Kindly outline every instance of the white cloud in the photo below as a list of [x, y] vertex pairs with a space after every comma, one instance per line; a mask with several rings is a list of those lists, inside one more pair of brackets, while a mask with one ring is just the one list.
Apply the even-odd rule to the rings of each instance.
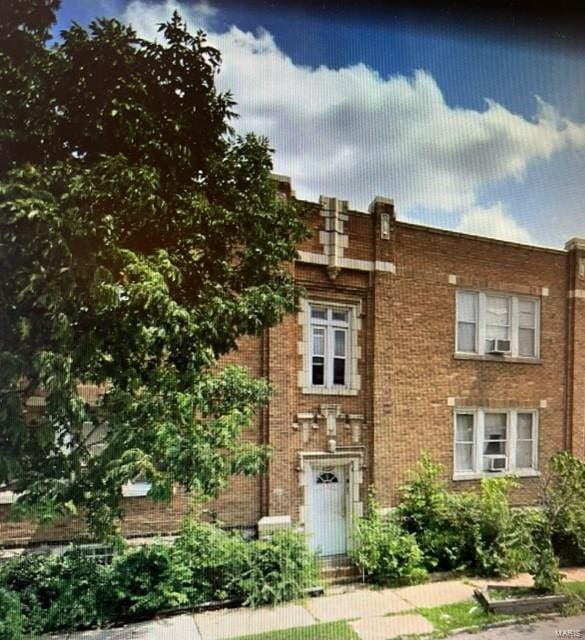
[[267, 136], [275, 150], [275, 171], [290, 176], [298, 197], [314, 200], [322, 193], [348, 199], [355, 208], [365, 209], [375, 194], [394, 197], [400, 218], [420, 209], [449, 213], [461, 230], [529, 242], [531, 237], [499, 204], [483, 209], [477, 206], [477, 195], [485, 185], [507, 178], [521, 180], [530, 164], [549, 159], [557, 151], [569, 147], [585, 148], [585, 126], [562, 118], [554, 107], [537, 98], [535, 118], [529, 120], [488, 99], [484, 111], [450, 107], [433, 77], [421, 69], [409, 76], [397, 75], [386, 77], [362, 64], [333, 69], [323, 66], [314, 68], [297, 65], [281, 50], [268, 31], [245, 32], [234, 26], [220, 34], [208, 28], [213, 11], [208, 4], [183, 4], [173, 0], [157, 5], [133, 0], [123, 17], [144, 34], [153, 36], [152, 25], [167, 18], [176, 7], [194, 30], [198, 26], [207, 27], [210, 42], [222, 51], [223, 65], [217, 81], [221, 90], [232, 90], [240, 117], [234, 124], [240, 132], [253, 131]]
[[461, 217], [459, 224], [455, 230], [465, 233], [496, 238], [520, 243], [533, 244], [534, 240], [530, 233], [521, 226], [510, 214], [506, 212], [503, 204], [499, 202], [491, 206], [483, 208], [481, 207], [475, 207], [470, 210], [465, 212]]
[[122, 21], [131, 24], [141, 37], [152, 40], [159, 39], [158, 25], [169, 20], [175, 10], [186, 20], [191, 31], [195, 31], [200, 28], [206, 30], [211, 29], [211, 20], [217, 13], [217, 9], [206, 1], [185, 3], [177, 0], [165, 0], [161, 2], [155, 3], [144, 0], [132, 0], [127, 6], [122, 16]]

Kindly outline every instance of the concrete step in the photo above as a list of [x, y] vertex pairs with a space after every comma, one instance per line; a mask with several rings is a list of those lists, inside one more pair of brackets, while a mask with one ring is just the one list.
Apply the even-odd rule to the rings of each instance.
[[355, 565], [347, 563], [342, 565], [322, 565], [320, 571], [321, 578], [326, 582], [330, 584], [340, 584], [354, 582], [362, 578], [358, 569]]

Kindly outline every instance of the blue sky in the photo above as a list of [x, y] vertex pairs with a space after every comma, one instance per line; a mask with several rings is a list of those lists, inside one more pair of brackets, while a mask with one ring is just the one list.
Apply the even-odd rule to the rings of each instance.
[[224, 66], [218, 78], [219, 87], [232, 90], [241, 115], [236, 128], [268, 135], [275, 150], [275, 171], [289, 175], [299, 197], [315, 200], [319, 194], [348, 198], [354, 207], [364, 210], [376, 194], [394, 198], [399, 219], [512, 240], [561, 247], [571, 236], [585, 236], [585, 57], [578, 50], [562, 45], [562, 33], [543, 40], [501, 37], [489, 32], [433, 24], [405, 11], [376, 20], [354, 13], [339, 16], [280, 6], [269, 11], [248, 3], [183, 2], [179, 0], [63, 0], [57, 29], [66, 27], [73, 19], [85, 25], [95, 15], [115, 16], [130, 22], [143, 36], [154, 37], [157, 24], [177, 8], [192, 28], [203, 27], [224, 55]]

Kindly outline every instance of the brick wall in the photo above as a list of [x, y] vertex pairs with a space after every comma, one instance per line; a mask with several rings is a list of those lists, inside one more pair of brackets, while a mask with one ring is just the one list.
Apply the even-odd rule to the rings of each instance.
[[[325, 218], [316, 204], [308, 222], [314, 234], [299, 247], [306, 256], [290, 267], [297, 282], [305, 288], [305, 300], [347, 304], [358, 309], [360, 326], [356, 343], [361, 355], [356, 365], [362, 386], [352, 395], [325, 395], [306, 391], [298, 381], [303, 365], [303, 315], [291, 314], [261, 337], [240, 340], [238, 350], [222, 358], [222, 363], [243, 363], [254, 376], [266, 376], [276, 391], [267, 408], [259, 412], [255, 427], [242, 436], [253, 442], [270, 444], [273, 457], [266, 474], [255, 478], [234, 478], [225, 493], [204, 506], [228, 525], [253, 526], [264, 515], [291, 515], [295, 521], [301, 516], [306, 493], [302, 485], [302, 455], [326, 452], [330, 446], [323, 419], [312, 420], [308, 431], [301, 416], [318, 416], [324, 403], [340, 406], [336, 440], [337, 455], [359, 455], [363, 463], [362, 499], [372, 482], [384, 507], [395, 504], [401, 487], [425, 449], [445, 467], [445, 477], [455, 491], [478, 485], [476, 480], [453, 480], [454, 412], [458, 407], [536, 409], [539, 416], [538, 458], [541, 471], [552, 454], [565, 446], [581, 456], [585, 450], [585, 242], [575, 241], [562, 251], [523, 246], [396, 222], [391, 201], [377, 200], [370, 213], [347, 211], [342, 233], [348, 237], [342, 258], [349, 260], [339, 271], [328, 270], [324, 241]], [[460, 288], [534, 296], [540, 300], [540, 357], [535, 362], [513, 362], [497, 357], [460, 358], [455, 355], [456, 291]], [[128, 499], [124, 531], [129, 534], [176, 531], [189, 507], [187, 498], [178, 493], [171, 505], [164, 507], [145, 499]], [[0, 540], [64, 539], [82, 531], [75, 519], [54, 524], [50, 529], [6, 522], [6, 507], [0, 507]], [[519, 503], [531, 502], [538, 488], [539, 477], [523, 478], [513, 500]], [[381, 216], [390, 216], [390, 239], [381, 238]], [[359, 436], [344, 415], [361, 416]], [[290, 197], [290, 184], [283, 182], [281, 192]]]

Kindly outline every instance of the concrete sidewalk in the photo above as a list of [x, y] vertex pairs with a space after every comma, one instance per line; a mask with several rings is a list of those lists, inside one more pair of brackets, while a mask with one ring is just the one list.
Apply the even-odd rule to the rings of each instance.
[[[385, 640], [410, 634], [427, 634], [433, 631], [432, 624], [415, 609], [436, 607], [469, 600], [475, 587], [483, 588], [488, 581], [484, 579], [468, 579], [437, 582], [395, 589], [372, 590], [359, 584], [344, 588], [332, 588], [327, 595], [298, 603], [255, 609], [222, 610], [192, 615], [183, 615], [115, 629], [92, 631], [59, 636], [73, 640], [225, 640], [241, 636], [297, 627], [308, 627], [319, 623], [346, 620], [362, 640]], [[507, 580], [489, 580], [489, 584], [498, 583], [527, 586], [532, 584], [532, 579], [527, 573]], [[585, 568], [563, 569], [567, 580], [585, 580]]]

